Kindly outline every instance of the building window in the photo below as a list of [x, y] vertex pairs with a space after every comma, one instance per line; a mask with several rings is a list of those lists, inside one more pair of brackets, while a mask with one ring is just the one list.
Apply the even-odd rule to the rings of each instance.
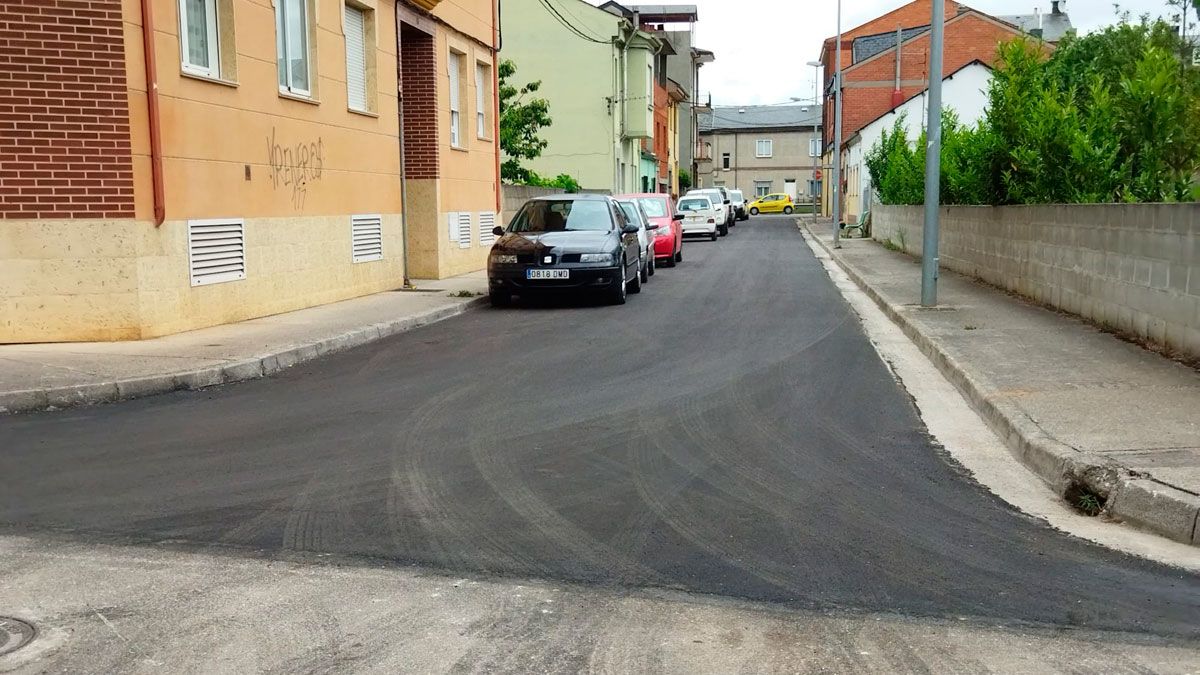
[[313, 92], [314, 79], [311, 66], [312, 61], [310, 46], [311, 16], [311, 0], [276, 0], [276, 18], [278, 73], [279, 87], [281, 91], [302, 96], [311, 96]]
[[731, 166], [731, 157], [730, 153], [726, 152], [722, 154], [722, 166], [723, 170], [729, 170]]
[[492, 99], [492, 84], [491, 65], [477, 61], [475, 70], [476, 88], [476, 115], [477, 137], [481, 139], [489, 139], [491, 135]]
[[183, 68], [186, 72], [215, 78], [219, 76], [218, 22], [216, 0], [181, 0], [180, 5], [182, 62]]
[[449, 54], [449, 87], [450, 109], [450, 142], [452, 147], [462, 148], [461, 125], [462, 73], [464, 54], [452, 50]]
[[821, 145], [820, 139], [814, 138], [809, 140], [809, 157], [816, 157], [820, 155]]
[[375, 42], [374, 11], [348, 2], [345, 6], [344, 24], [346, 55], [348, 109], [361, 112], [370, 112], [375, 110]]
[[772, 181], [754, 181], [755, 189], [755, 196], [761, 198], [771, 193]]
[[770, 158], [773, 154], [773, 140], [756, 140], [756, 157], [761, 158]]

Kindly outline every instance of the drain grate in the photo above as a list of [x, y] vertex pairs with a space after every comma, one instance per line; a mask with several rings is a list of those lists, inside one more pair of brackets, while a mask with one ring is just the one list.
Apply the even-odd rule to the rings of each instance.
[[36, 629], [30, 624], [14, 618], [0, 616], [0, 656], [10, 653], [28, 644], [36, 636]]

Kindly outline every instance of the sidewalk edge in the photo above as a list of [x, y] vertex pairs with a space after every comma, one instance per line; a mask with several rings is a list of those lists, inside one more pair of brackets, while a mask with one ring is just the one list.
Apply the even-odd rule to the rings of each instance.
[[1043, 480], [1060, 497], [1066, 498], [1070, 492], [1082, 487], [1107, 498], [1105, 511], [1111, 516], [1134, 524], [1180, 542], [1200, 547], [1200, 497], [1138, 474], [1108, 458], [1080, 451], [1051, 437], [1017, 407], [991, 394], [950, 355], [925, 334], [896, 306], [889, 302], [850, 265], [842, 260], [812, 230], [807, 222], [799, 221], [806, 238], [817, 243], [829, 258], [843, 271], [955, 386], [1019, 460]]
[[346, 350], [453, 317], [488, 303], [487, 297], [477, 297], [470, 300], [389, 321], [373, 324], [320, 340], [215, 366], [114, 381], [56, 387], [45, 389], [0, 392], [0, 414], [18, 413], [113, 402], [181, 390], [191, 390], [265, 377], [295, 365], [326, 355]]

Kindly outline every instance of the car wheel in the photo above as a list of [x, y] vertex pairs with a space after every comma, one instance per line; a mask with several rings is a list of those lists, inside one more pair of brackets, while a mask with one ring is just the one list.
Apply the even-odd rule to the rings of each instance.
[[511, 304], [512, 300], [512, 296], [510, 292], [499, 290], [489, 290], [489, 298], [490, 304], [494, 307], [505, 307]]
[[673, 259], [675, 263], [683, 262], [682, 241], [679, 248], [675, 254]]
[[649, 276], [653, 276], [656, 270], [656, 266], [655, 257], [652, 251], [648, 261], [648, 272]]
[[710, 237], [711, 241], [716, 241], [718, 238], [718, 233], [715, 231], [710, 234]]
[[784, 214], [791, 214], [793, 211], [793, 207], [789, 206], [785, 206], [783, 210]]
[[666, 267], [671, 268], [675, 267], [677, 260], [678, 253], [674, 251], [669, 257], [665, 259], [664, 264]]
[[638, 266], [640, 271], [629, 284], [628, 292], [632, 294], [641, 293], [643, 280], [646, 274], [646, 269], [644, 265], [642, 265], [639, 257], [639, 264]]
[[648, 282], [649, 272], [649, 268], [648, 264], [643, 261], [639, 268], [639, 284]]
[[624, 259], [622, 259], [622, 268], [618, 270], [618, 274], [608, 292], [608, 300], [610, 304], [617, 305], [622, 305], [626, 303], [627, 291], [627, 285], [624, 276], [625, 270]]
[[729, 232], [728, 224], [723, 224], [718, 227], [720, 237], [721, 236], [727, 236]]
[[759, 211], [757, 207], [754, 207], [750, 209], [750, 215], [758, 215]]

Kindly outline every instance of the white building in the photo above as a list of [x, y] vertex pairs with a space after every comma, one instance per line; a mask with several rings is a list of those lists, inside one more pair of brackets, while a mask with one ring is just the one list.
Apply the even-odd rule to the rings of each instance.
[[[872, 196], [870, 176], [864, 161], [865, 155], [880, 139], [884, 131], [891, 131], [898, 117], [903, 115], [908, 140], [914, 141], [925, 128], [928, 108], [928, 89], [924, 89], [895, 108], [872, 121], [846, 141], [843, 151], [845, 194], [845, 222], [854, 222], [864, 210], [868, 209]], [[963, 125], [973, 125], [984, 117], [987, 104], [987, 92], [991, 78], [991, 68], [979, 61], [973, 61], [943, 79], [942, 94], [943, 109], [953, 109]]]

